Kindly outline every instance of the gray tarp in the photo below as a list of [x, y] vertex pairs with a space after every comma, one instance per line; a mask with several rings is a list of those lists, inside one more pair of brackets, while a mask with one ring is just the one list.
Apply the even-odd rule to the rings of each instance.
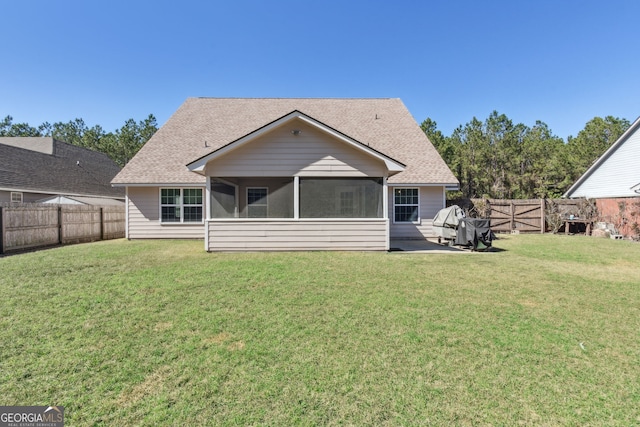
[[460, 220], [455, 242], [456, 245], [470, 246], [474, 249], [482, 249], [491, 247], [493, 238], [493, 234], [490, 228], [490, 219], [483, 219], [465, 218]]
[[464, 211], [457, 205], [453, 205], [449, 207], [442, 209], [438, 212], [434, 218], [433, 222], [433, 226], [440, 227], [457, 228], [460, 220], [465, 217]]

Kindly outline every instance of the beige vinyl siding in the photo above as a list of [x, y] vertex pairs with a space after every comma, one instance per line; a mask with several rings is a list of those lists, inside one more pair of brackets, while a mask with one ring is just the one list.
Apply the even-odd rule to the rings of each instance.
[[160, 212], [159, 201], [159, 187], [128, 187], [128, 210], [129, 214], [128, 229], [128, 238], [133, 239], [158, 238], [175, 239], [203, 239], [205, 227], [203, 223], [186, 224], [161, 224], [159, 216]]
[[383, 219], [377, 220], [287, 220], [265, 221], [246, 220], [208, 221], [206, 226], [209, 232], [208, 251], [287, 251], [310, 250], [387, 250], [386, 231], [387, 220]]
[[416, 187], [419, 189], [419, 212], [420, 218], [417, 223], [394, 223], [394, 188], [416, 188], [409, 185], [405, 186], [389, 187], [389, 206], [390, 239], [419, 239], [435, 237], [432, 227], [433, 219], [438, 211], [445, 207], [444, 188], [439, 186], [429, 187]]
[[[217, 177], [295, 176], [330, 177], [350, 177], [383, 176], [387, 173], [384, 162], [354, 148], [345, 143], [327, 135], [315, 128], [301, 122], [291, 126], [283, 126], [212, 161], [206, 167], [206, 175]], [[292, 134], [293, 127], [301, 131], [297, 136]]]

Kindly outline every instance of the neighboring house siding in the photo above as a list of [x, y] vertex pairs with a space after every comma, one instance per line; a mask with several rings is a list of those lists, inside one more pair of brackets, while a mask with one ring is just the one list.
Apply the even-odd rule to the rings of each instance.
[[208, 251], [261, 251], [268, 250], [272, 251], [323, 250], [387, 250], [386, 231], [387, 222], [384, 218], [377, 220], [302, 220], [260, 221], [250, 220], [208, 221], [207, 226], [209, 232]]
[[411, 188], [411, 185], [403, 186], [389, 187], [389, 205], [390, 239], [421, 239], [431, 237], [435, 237], [432, 226], [434, 217], [439, 210], [444, 208], [445, 200], [443, 187], [419, 187], [419, 198], [420, 220], [416, 223], [394, 223], [394, 188]]
[[34, 203], [44, 198], [52, 196], [50, 195], [52, 194], [38, 193], [31, 193], [23, 192], [23, 202], [26, 203]]
[[296, 130], [300, 130], [299, 135], [293, 135], [291, 126], [285, 126], [244, 145], [210, 162], [206, 169], [206, 175], [217, 177], [283, 176], [338, 177], [362, 177], [366, 176], [381, 177], [385, 175], [385, 166], [382, 161], [373, 158], [307, 125], [295, 124]]
[[0, 191], [0, 203], [5, 202], [11, 202], [11, 192], [22, 192], [23, 196], [23, 203], [34, 203], [39, 200], [50, 196], [53, 194], [45, 193], [34, 193], [18, 191]]
[[570, 197], [603, 198], [628, 197], [635, 197], [639, 196], [630, 188], [640, 182], [640, 175], [638, 166], [640, 163], [640, 130], [637, 130], [613, 152], [587, 177], [583, 183], [570, 194]]
[[159, 187], [128, 187], [128, 209], [129, 213], [128, 230], [128, 238], [133, 239], [156, 238], [177, 239], [203, 239], [204, 235], [204, 224], [200, 223], [192, 224], [161, 224], [159, 217], [160, 208], [159, 201]]

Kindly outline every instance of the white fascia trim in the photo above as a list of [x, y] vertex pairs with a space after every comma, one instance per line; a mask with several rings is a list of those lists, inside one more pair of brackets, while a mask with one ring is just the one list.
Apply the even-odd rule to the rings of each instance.
[[590, 166], [562, 196], [562, 198], [577, 198], [581, 197], [573, 195], [594, 171], [600, 167], [611, 155], [615, 151], [626, 141], [628, 137], [632, 135], [636, 130], [640, 128], [640, 117], [638, 117], [620, 137]]
[[170, 187], [195, 188], [206, 188], [206, 182], [204, 183], [138, 183], [116, 184], [112, 184], [113, 187], [162, 187], [166, 188]]
[[271, 131], [295, 119], [298, 119], [334, 137], [371, 156], [383, 161], [389, 172], [396, 173], [404, 171], [406, 166], [376, 151], [349, 137], [298, 111], [294, 111], [247, 135], [191, 163], [187, 164], [189, 170], [203, 175], [207, 163], [212, 160], [218, 158]]
[[388, 183], [388, 187], [443, 187], [447, 190], [459, 190], [459, 184], [449, 183]]
[[357, 141], [346, 136], [307, 116], [301, 114], [297, 117], [303, 121], [322, 130], [326, 133], [352, 146], [357, 149], [366, 153], [384, 162], [389, 172], [404, 172], [405, 166], [394, 160], [368, 147]]

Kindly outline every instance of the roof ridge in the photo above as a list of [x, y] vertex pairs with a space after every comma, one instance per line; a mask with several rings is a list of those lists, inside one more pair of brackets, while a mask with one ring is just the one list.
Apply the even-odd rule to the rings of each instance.
[[401, 98], [397, 97], [213, 97], [202, 96], [198, 97], [191, 97], [187, 99], [202, 99], [225, 100], [397, 100]]

